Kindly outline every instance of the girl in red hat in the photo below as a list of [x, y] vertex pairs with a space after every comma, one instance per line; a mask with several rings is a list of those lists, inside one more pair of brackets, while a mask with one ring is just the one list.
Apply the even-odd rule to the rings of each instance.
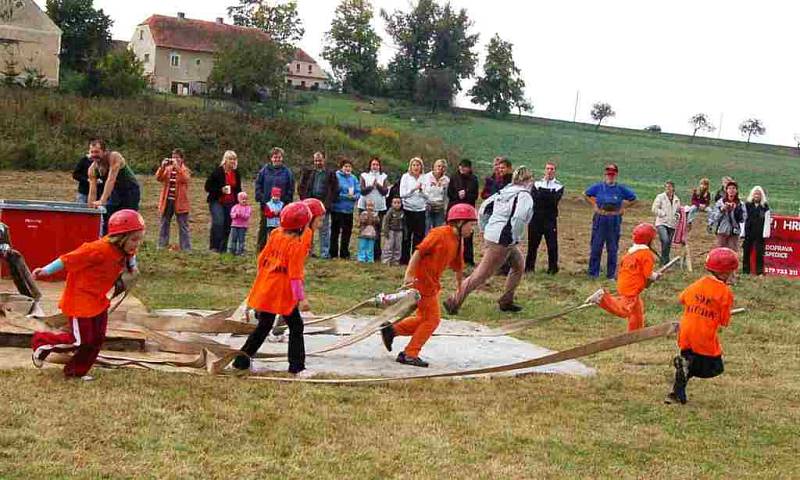
[[66, 283], [58, 307], [69, 320], [66, 332], [35, 332], [32, 341], [32, 359], [35, 366], [39, 369], [50, 352], [75, 352], [63, 370], [66, 377], [78, 377], [88, 381], [94, 379], [88, 373], [95, 361], [105, 338], [110, 302], [106, 295], [125, 269], [132, 272], [136, 269], [135, 254], [144, 237], [145, 225], [143, 218], [137, 211], [127, 209], [118, 211], [110, 217], [107, 236], [93, 242], [85, 243], [80, 247], [60, 257], [45, 267], [34, 269], [33, 274], [37, 279], [66, 269]]
[[585, 303], [595, 303], [605, 310], [614, 315], [628, 320], [628, 332], [643, 328], [645, 320], [644, 313], [644, 304], [640, 296], [649, 283], [658, 279], [660, 274], [653, 271], [655, 261], [651, 248], [651, 244], [657, 233], [655, 227], [648, 223], [643, 223], [634, 228], [632, 236], [634, 244], [623, 258], [620, 264], [617, 282], [617, 296], [613, 296], [604, 289], [600, 289], [587, 299]]
[[304, 263], [309, 251], [308, 243], [302, 238], [307, 226], [311, 221], [312, 213], [308, 206], [302, 202], [295, 202], [286, 206], [282, 211], [280, 217], [280, 226], [271, 233], [265, 246], [258, 258], [258, 270], [256, 278], [247, 299], [248, 306], [256, 311], [257, 327], [249, 336], [241, 349], [244, 354], [237, 357], [232, 365], [237, 369], [246, 370], [252, 366], [251, 359], [262, 345], [273, 326], [277, 315], [283, 316], [289, 328], [288, 360], [290, 373], [299, 374], [305, 370], [305, 351], [303, 337], [303, 321], [299, 312], [299, 303], [305, 300], [304, 283]]
[[734, 302], [734, 296], [728, 284], [739, 265], [737, 254], [732, 250], [722, 246], [709, 251], [704, 267], [712, 274], [703, 277], [689, 286], [680, 294], [679, 299], [684, 308], [678, 334], [678, 346], [681, 353], [672, 360], [675, 370], [675, 378], [672, 391], [666, 396], [665, 403], [687, 403], [686, 388], [689, 379], [693, 377], [704, 378], [713, 378], [723, 373], [722, 349], [717, 335], [720, 327], [727, 327], [730, 323], [731, 312]]

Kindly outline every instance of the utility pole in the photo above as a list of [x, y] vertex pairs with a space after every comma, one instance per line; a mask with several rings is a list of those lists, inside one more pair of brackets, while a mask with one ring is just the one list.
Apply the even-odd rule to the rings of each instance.
[[573, 123], [577, 122], [576, 121], [578, 107], [579, 101], [580, 92], [578, 89], [576, 92], [576, 97], [574, 109], [573, 118]]

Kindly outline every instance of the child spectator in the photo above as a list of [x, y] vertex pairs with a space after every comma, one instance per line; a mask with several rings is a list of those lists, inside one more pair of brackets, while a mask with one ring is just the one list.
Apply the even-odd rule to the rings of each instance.
[[404, 212], [402, 206], [402, 200], [398, 197], [394, 197], [391, 202], [391, 207], [384, 218], [382, 230], [385, 239], [382, 260], [384, 264], [390, 265], [398, 265], [400, 262], [403, 236], [404, 218]]
[[263, 214], [266, 220], [265, 235], [265, 243], [271, 232], [279, 226], [280, 220], [280, 214], [285, 204], [281, 201], [282, 191], [279, 187], [273, 187], [271, 190], [271, 200], [265, 204], [263, 208]]
[[367, 200], [366, 205], [366, 210], [360, 213], [359, 218], [359, 240], [358, 261], [364, 263], [374, 263], [374, 244], [378, 233], [378, 229], [380, 225], [380, 220], [378, 215], [375, 211], [375, 203], [371, 200]]
[[234, 255], [240, 256], [244, 254], [245, 248], [246, 235], [251, 215], [251, 207], [248, 202], [248, 196], [246, 192], [240, 192], [237, 197], [238, 203], [231, 209], [231, 233], [228, 251]]
[[612, 296], [604, 289], [600, 289], [587, 299], [586, 303], [596, 303], [603, 309], [614, 315], [628, 320], [628, 331], [633, 331], [644, 327], [644, 304], [640, 296], [649, 283], [658, 279], [660, 274], [653, 271], [655, 262], [651, 248], [651, 244], [656, 235], [656, 230], [652, 224], [639, 224], [633, 231], [632, 235], [634, 244], [623, 258], [620, 265], [617, 283], [618, 296]]
[[735, 252], [727, 248], [714, 248], [707, 256], [705, 267], [712, 274], [703, 277], [692, 284], [680, 294], [679, 299], [685, 308], [680, 323], [678, 338], [679, 355], [674, 358], [675, 376], [673, 388], [664, 401], [669, 404], [687, 402], [686, 387], [689, 379], [693, 377], [704, 378], [712, 378], [724, 372], [721, 346], [717, 336], [718, 329], [729, 325], [734, 296], [727, 284], [738, 267], [738, 259]]
[[124, 209], [114, 213], [109, 219], [108, 236], [88, 243], [60, 257], [48, 265], [34, 270], [33, 277], [40, 278], [66, 270], [67, 275], [66, 282], [59, 304], [60, 311], [70, 319], [66, 332], [35, 332], [32, 339], [32, 360], [35, 367], [41, 368], [46, 357], [52, 352], [75, 352], [64, 368], [64, 375], [69, 378], [80, 378], [86, 382], [94, 379], [87, 374], [93, 365], [105, 339], [110, 302], [106, 295], [126, 268], [130, 272], [136, 273], [135, 254], [144, 237], [145, 224], [140, 214], [134, 210]]

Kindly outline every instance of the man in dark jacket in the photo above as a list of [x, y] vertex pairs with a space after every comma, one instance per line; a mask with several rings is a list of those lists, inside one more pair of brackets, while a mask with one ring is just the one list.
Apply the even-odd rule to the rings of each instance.
[[286, 206], [293, 201], [295, 187], [294, 176], [290, 169], [285, 166], [283, 162], [284, 158], [284, 152], [282, 148], [274, 147], [271, 152], [270, 163], [264, 165], [258, 173], [255, 182], [255, 198], [260, 207], [260, 222], [258, 236], [258, 253], [262, 250], [266, 242], [266, 218], [263, 213], [265, 206], [270, 200], [270, 195], [272, 188], [276, 187], [281, 189], [281, 200]]
[[528, 248], [525, 271], [535, 271], [535, 266], [538, 248], [543, 236], [546, 242], [548, 255], [548, 268], [547, 273], [555, 275], [558, 271], [558, 255], [557, 230], [558, 204], [564, 193], [563, 185], [555, 178], [556, 166], [554, 162], [546, 162], [544, 178], [535, 182], [531, 191], [534, 202], [534, 212], [533, 217], [528, 227]]
[[338, 182], [335, 170], [326, 168], [324, 153], [318, 151], [314, 153], [313, 160], [313, 168], [307, 168], [303, 170], [298, 188], [298, 193], [301, 200], [308, 198], [315, 198], [321, 201], [325, 205], [326, 213], [319, 231], [320, 255], [321, 258], [330, 258], [329, 250], [330, 244], [330, 223], [332, 207], [333, 202], [336, 200], [338, 192]]
[[[469, 159], [464, 159], [459, 163], [457, 175], [453, 175], [449, 183], [447, 193], [449, 201], [448, 209], [457, 204], [467, 204], [475, 207], [479, 192], [478, 177], [472, 173], [472, 163]], [[474, 255], [473, 236], [464, 238], [464, 261], [466, 265], [474, 266]]]
[[506, 186], [511, 183], [512, 175], [512, 163], [505, 157], [498, 156], [494, 159], [493, 168], [493, 175], [486, 177], [483, 190], [481, 193], [481, 198], [485, 200], [501, 190]]

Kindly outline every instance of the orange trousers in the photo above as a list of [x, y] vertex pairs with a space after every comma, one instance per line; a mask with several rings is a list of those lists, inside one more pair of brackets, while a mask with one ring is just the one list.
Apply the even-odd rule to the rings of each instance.
[[640, 329], [644, 327], [644, 304], [639, 296], [621, 296], [623, 295], [612, 296], [606, 291], [600, 301], [599, 306], [603, 309], [614, 315], [628, 320], [628, 331]]
[[432, 296], [423, 296], [418, 303], [415, 316], [405, 318], [394, 325], [395, 334], [399, 336], [411, 336], [411, 339], [404, 351], [407, 357], [418, 357], [421, 349], [431, 337], [440, 323], [441, 318], [439, 302], [439, 294]]

